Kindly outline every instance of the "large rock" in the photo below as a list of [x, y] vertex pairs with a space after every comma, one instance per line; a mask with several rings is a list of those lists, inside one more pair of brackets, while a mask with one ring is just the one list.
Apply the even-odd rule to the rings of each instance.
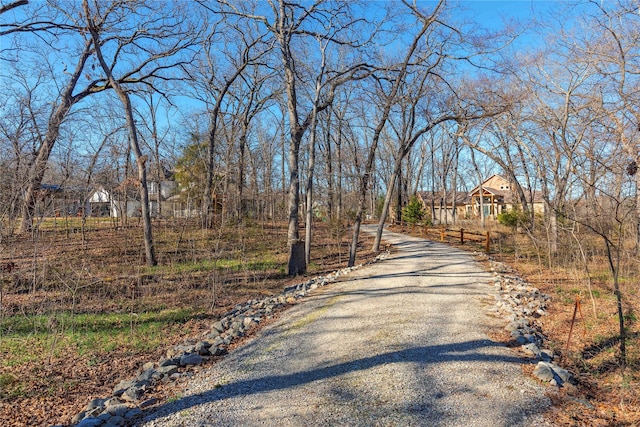
[[145, 389], [145, 387], [135, 386], [129, 388], [122, 393], [121, 398], [123, 400], [127, 402], [137, 402], [144, 393]]
[[129, 410], [130, 408], [125, 404], [121, 403], [119, 404], [111, 405], [106, 408], [107, 413], [113, 416], [117, 416], [121, 417], [125, 415]]
[[121, 381], [115, 386], [113, 391], [113, 395], [117, 397], [121, 396], [127, 389], [136, 385], [137, 381], [135, 380], [124, 380], [122, 381]]
[[163, 377], [168, 376], [178, 371], [178, 366], [176, 365], [169, 365], [167, 366], [162, 366], [156, 369], [153, 375], [153, 379], [160, 379]]
[[571, 383], [573, 379], [572, 375], [566, 370], [552, 363], [548, 362], [540, 361], [537, 365], [533, 373], [536, 377], [542, 380], [542, 381], [549, 382], [556, 385], [561, 386], [565, 383]]
[[196, 344], [194, 349], [196, 353], [202, 356], [208, 356], [211, 354], [209, 350], [211, 346], [211, 344], [207, 341], [201, 341]]
[[191, 354], [187, 354], [183, 355], [180, 359], [180, 366], [198, 365], [202, 364], [203, 360], [202, 356], [198, 354], [193, 353]]
[[86, 418], [79, 422], [76, 426], [77, 427], [97, 427], [102, 425], [103, 421], [93, 417], [89, 417], [91, 418]]

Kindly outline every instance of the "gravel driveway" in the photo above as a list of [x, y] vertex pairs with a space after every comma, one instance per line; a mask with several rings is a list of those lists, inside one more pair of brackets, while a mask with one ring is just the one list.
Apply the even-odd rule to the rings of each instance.
[[[485, 315], [493, 300], [490, 274], [483, 271], [468, 254], [441, 244], [392, 233], [385, 233], [384, 238], [400, 250], [383, 262], [355, 271], [340, 282], [321, 289], [283, 314], [278, 321], [259, 332], [255, 338], [191, 380], [188, 391], [181, 397], [147, 414], [140, 426], [396, 426], [546, 426], [541, 414], [549, 405], [544, 388], [522, 373], [521, 365], [526, 362], [515, 352], [487, 337], [490, 328], [503, 328], [504, 322]], [[362, 231], [371, 232], [374, 228], [368, 226]]]

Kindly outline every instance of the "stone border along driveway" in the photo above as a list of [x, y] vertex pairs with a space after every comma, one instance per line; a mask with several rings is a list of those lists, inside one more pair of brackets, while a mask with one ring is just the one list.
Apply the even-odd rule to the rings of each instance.
[[[92, 400], [85, 409], [74, 417], [73, 423], [80, 427], [97, 426], [120, 426], [132, 423], [142, 415], [144, 409], [158, 403], [155, 399], [144, 400], [144, 393], [160, 382], [166, 383], [189, 375], [188, 368], [203, 364], [212, 356], [225, 355], [228, 344], [259, 324], [263, 318], [269, 318], [276, 311], [296, 302], [310, 291], [327, 284], [363, 265], [352, 268], [346, 268], [325, 276], [316, 277], [299, 284], [288, 287], [279, 295], [249, 301], [236, 307], [213, 324], [211, 329], [199, 341], [189, 340], [168, 350], [163, 360], [145, 363], [136, 378], [120, 382], [115, 386], [112, 397]], [[489, 260], [494, 277], [495, 304], [487, 309], [491, 315], [504, 319], [507, 324], [505, 328], [511, 335], [512, 344], [519, 344], [522, 352], [533, 360], [539, 361], [533, 374], [541, 380], [557, 386], [573, 381], [571, 374], [553, 363], [554, 355], [552, 351], [544, 348], [546, 339], [535, 319], [546, 314], [545, 308], [549, 297], [525, 282], [508, 266], [476, 252], [475, 256]], [[388, 253], [384, 253], [368, 264], [388, 258]]]
[[190, 367], [201, 365], [214, 356], [224, 355], [232, 341], [242, 337], [251, 329], [256, 328], [264, 318], [270, 319], [276, 312], [296, 302], [313, 290], [335, 281], [340, 277], [364, 266], [383, 260], [388, 256], [388, 252], [379, 254], [373, 261], [339, 270], [325, 276], [318, 276], [301, 283], [287, 287], [278, 295], [248, 301], [244, 304], [237, 305], [220, 319], [212, 324], [211, 329], [203, 334], [202, 340], [189, 340], [166, 351], [166, 357], [156, 362], [146, 362], [135, 378], [122, 381], [115, 386], [111, 396], [93, 399], [84, 409], [73, 418], [72, 423], [79, 427], [115, 427], [128, 424], [141, 415], [144, 409], [156, 404], [157, 400], [153, 398], [145, 400], [143, 395], [157, 384], [177, 380], [184, 376], [188, 376]]

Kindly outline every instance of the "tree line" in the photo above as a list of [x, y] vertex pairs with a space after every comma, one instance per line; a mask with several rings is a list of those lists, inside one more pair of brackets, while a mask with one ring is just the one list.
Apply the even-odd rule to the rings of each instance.
[[[489, 173], [500, 172], [512, 181], [530, 230], [543, 227], [549, 254], [558, 252], [558, 235], [572, 223], [593, 230], [615, 252], [623, 229], [630, 223], [640, 241], [640, 206], [638, 202], [639, 64], [640, 29], [636, 3], [630, 0], [558, 4], [539, 21], [513, 22], [486, 28], [461, 11], [465, 2], [352, 2], [317, 0], [308, 2], [207, 0], [176, 2], [96, 0], [31, 2], [4, 0], [0, 7], [1, 67], [0, 165], [3, 229], [27, 233], [39, 224], [35, 207], [43, 183], [81, 184], [88, 189], [102, 184], [140, 193], [148, 265], [156, 264], [147, 180], [172, 169], [181, 190], [178, 195], [197, 207], [203, 227], [213, 227], [217, 220], [240, 221], [254, 203], [263, 215], [288, 220], [289, 274], [301, 273], [310, 262], [313, 222], [318, 216], [335, 221], [349, 219], [353, 231], [349, 265], [355, 264], [360, 226], [369, 215], [380, 220], [375, 250], [390, 209], [400, 212], [417, 190], [449, 193], [478, 186]], [[541, 194], [547, 208], [537, 221], [528, 204], [534, 192]], [[219, 212], [218, 195], [224, 200]]]

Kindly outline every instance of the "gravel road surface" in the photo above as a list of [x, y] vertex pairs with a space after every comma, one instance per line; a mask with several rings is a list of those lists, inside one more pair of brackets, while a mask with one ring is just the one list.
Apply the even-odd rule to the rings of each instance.
[[[400, 250], [383, 262], [355, 271], [341, 281], [318, 290], [302, 302], [287, 310], [278, 321], [266, 327], [253, 339], [213, 366], [197, 374], [181, 397], [147, 414], [139, 426], [514, 426], [547, 426], [541, 415], [549, 405], [542, 386], [522, 373], [523, 359], [514, 351], [490, 339], [487, 334], [491, 328], [500, 329], [506, 323], [485, 314], [493, 302], [492, 276], [482, 270], [468, 254], [444, 245], [403, 235], [385, 232], [384, 239]], [[371, 232], [374, 228], [367, 226], [362, 231]]]

